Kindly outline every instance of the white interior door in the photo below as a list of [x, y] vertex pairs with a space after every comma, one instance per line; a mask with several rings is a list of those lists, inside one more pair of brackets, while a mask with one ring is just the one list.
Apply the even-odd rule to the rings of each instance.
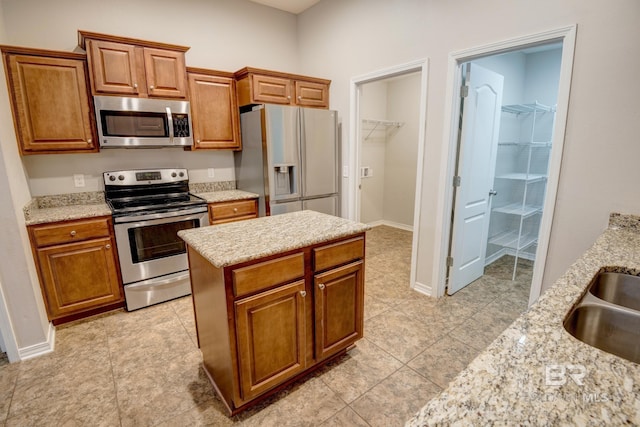
[[453, 262], [449, 273], [448, 292], [449, 296], [483, 275], [490, 214], [490, 193], [494, 174], [502, 99], [503, 76], [472, 63], [463, 64], [465, 75], [465, 85], [468, 91], [463, 100], [458, 166], [458, 173], [460, 184], [456, 191], [454, 205], [451, 251]]

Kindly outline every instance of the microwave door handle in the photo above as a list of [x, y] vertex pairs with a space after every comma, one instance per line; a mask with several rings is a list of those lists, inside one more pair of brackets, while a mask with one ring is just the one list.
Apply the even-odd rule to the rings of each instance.
[[171, 108], [170, 107], [166, 107], [166, 111], [168, 120], [169, 133], [169, 137], [172, 144], [174, 141], [174, 128], [173, 124]]

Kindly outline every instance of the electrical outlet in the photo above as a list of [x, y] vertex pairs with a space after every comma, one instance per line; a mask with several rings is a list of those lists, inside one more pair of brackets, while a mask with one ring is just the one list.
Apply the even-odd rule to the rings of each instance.
[[75, 187], [85, 187], [85, 183], [84, 176], [83, 174], [74, 174], [73, 177]]
[[361, 167], [360, 172], [361, 172], [360, 175], [361, 178], [369, 178], [373, 176], [373, 170], [372, 168], [368, 166], [363, 166], [365, 167]]
[[209, 168], [208, 167], [207, 172], [209, 178], [214, 178], [215, 174], [214, 172], [214, 168]]

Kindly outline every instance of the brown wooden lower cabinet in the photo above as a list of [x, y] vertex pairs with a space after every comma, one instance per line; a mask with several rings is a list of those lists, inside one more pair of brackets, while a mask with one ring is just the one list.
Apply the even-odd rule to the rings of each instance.
[[231, 415], [238, 413], [347, 351], [363, 334], [364, 282], [364, 233], [222, 268], [215, 267], [190, 246], [188, 249], [196, 326], [205, 369], [215, 389]]
[[30, 226], [29, 231], [48, 317], [55, 325], [107, 310], [124, 306], [124, 297], [119, 277], [116, 249], [112, 232], [111, 218], [107, 217]]

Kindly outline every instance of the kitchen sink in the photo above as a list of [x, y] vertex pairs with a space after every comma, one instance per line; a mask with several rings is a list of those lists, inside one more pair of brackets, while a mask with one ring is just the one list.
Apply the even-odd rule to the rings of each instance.
[[597, 274], [589, 288], [589, 292], [593, 295], [608, 302], [640, 311], [640, 277], [627, 274], [607, 272]]
[[580, 341], [599, 349], [636, 363], [640, 363], [640, 277], [620, 273], [608, 272], [600, 272], [594, 278], [590, 284], [587, 292], [570, 311], [563, 324], [565, 330]]
[[598, 305], [583, 305], [576, 308], [564, 322], [565, 329], [576, 338], [585, 343], [604, 351], [636, 363], [640, 363], [640, 313], [634, 314], [624, 310]]

